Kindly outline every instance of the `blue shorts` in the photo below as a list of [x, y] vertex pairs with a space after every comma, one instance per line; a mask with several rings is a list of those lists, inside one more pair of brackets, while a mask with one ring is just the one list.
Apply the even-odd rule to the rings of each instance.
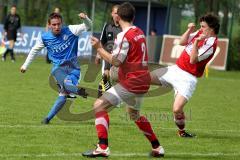
[[64, 91], [64, 82], [67, 82], [65, 81], [72, 83], [74, 85], [78, 85], [78, 82], [80, 78], [81, 72], [80, 74], [80, 69], [76, 68], [78, 69], [72, 67], [72, 65], [65, 64], [67, 65], [63, 65], [58, 67], [54, 67], [54, 71], [53, 69], [52, 74], [53, 76], [57, 82], [58, 86], [60, 87], [60, 91]]

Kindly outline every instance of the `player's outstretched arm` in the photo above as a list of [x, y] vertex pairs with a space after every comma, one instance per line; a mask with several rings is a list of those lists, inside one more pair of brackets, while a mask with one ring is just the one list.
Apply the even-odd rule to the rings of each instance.
[[79, 14], [80, 19], [82, 19], [84, 24], [85, 24], [87, 30], [91, 29], [92, 25], [92, 22], [87, 15], [88, 14], [82, 13]]
[[78, 36], [83, 32], [88, 30], [91, 29], [92, 25], [92, 22], [85, 13], [81, 13], [78, 15], [83, 21], [83, 23], [82, 24], [74, 25], [70, 25], [68, 26], [70, 30], [74, 35]]

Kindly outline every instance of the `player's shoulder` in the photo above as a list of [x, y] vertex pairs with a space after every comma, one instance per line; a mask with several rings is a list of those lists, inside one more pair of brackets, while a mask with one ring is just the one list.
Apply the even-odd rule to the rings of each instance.
[[144, 33], [139, 27], [135, 26], [131, 26], [131, 28], [130, 26], [126, 32], [129, 34], [144, 34]]
[[51, 31], [46, 31], [48, 32], [42, 32], [41, 35], [42, 38], [46, 38], [50, 36], [51, 35]]
[[106, 23], [105, 22], [105, 27], [113, 27], [113, 24], [110, 22]]
[[51, 31], [52, 30], [50, 30], [46, 32], [42, 32], [41, 34], [41, 38], [43, 41], [51, 39], [53, 39], [54, 36], [53, 35]]
[[48, 36], [49, 32], [50, 31], [41, 33], [41, 38], [44, 38]]
[[135, 35], [136, 37], [136, 32], [144, 34], [144, 33], [140, 31], [142, 30], [135, 26], [131, 26], [127, 28], [122, 31], [117, 35], [117, 39], [122, 40], [124, 37], [128, 39], [132, 39]]
[[62, 32], [65, 31], [71, 30], [68, 28], [72, 26], [73, 25], [68, 25], [70, 26], [63, 26], [62, 28]]
[[103, 29], [107, 32], [116, 32], [117, 28], [114, 23], [109, 23], [111, 22], [107, 23], [106, 23]]
[[[135, 39], [135, 37], [140, 37], [143, 38], [145, 37], [144, 32], [139, 28], [135, 26], [131, 26], [133, 27], [130, 27], [126, 33], [126, 37], [130, 38], [131, 39]], [[138, 39], [140, 38], [136, 38]]]

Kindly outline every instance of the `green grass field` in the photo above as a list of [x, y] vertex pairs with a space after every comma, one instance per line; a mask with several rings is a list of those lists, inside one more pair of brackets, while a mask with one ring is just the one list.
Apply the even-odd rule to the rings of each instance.
[[[84, 121], [65, 121], [56, 117], [52, 120], [50, 125], [44, 125], [40, 124], [43, 117], [47, 115], [58, 94], [50, 88], [48, 80], [50, 69], [50, 65], [46, 64], [43, 58], [37, 58], [31, 65], [28, 71], [24, 74], [19, 73], [19, 69], [26, 57], [20, 56], [15, 63], [8, 62], [0, 62], [0, 137], [0, 160], [38, 160], [42, 159], [55, 160], [75, 160], [84, 159], [81, 155], [82, 152], [93, 148], [97, 141], [94, 124], [94, 120]], [[197, 134], [197, 137], [193, 139], [187, 139], [179, 138], [176, 134], [176, 128], [172, 119], [171, 108], [173, 97], [173, 92], [168, 93], [159, 97], [145, 98], [144, 105], [142, 109], [142, 113], [149, 117], [155, 131], [165, 149], [165, 155], [164, 159], [177, 160], [193, 159], [196, 160], [221, 159], [240, 159], [240, 115], [240, 72], [223, 72], [210, 70], [209, 79], [203, 78], [200, 79], [195, 93], [190, 101], [185, 108], [186, 114], [188, 119], [187, 124], [187, 130]], [[113, 110], [110, 114], [110, 123], [109, 142], [112, 155], [109, 159], [137, 159], [142, 160], [149, 159], [148, 154], [150, 150], [150, 145], [143, 135], [138, 130], [134, 123], [127, 118], [124, 107]], [[90, 110], [95, 98], [90, 98], [86, 99], [78, 98], [73, 104], [71, 108], [71, 113], [75, 115], [82, 112]], [[82, 85], [93, 88], [97, 88], [97, 79], [95, 83], [89, 83], [81, 82]], [[83, 78], [86, 69], [85, 65], [83, 68]]]

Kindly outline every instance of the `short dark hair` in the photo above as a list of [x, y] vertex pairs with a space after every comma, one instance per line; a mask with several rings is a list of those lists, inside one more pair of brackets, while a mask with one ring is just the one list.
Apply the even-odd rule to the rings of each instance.
[[58, 13], [54, 13], [54, 12], [50, 14], [48, 18], [48, 23], [50, 23], [51, 19], [56, 19], [54, 18], [58, 19], [61, 19], [62, 22], [62, 16]]
[[134, 6], [130, 3], [129, 2], [125, 2], [121, 4], [118, 9], [117, 13], [120, 18], [124, 21], [131, 22], [134, 20], [135, 16], [135, 10]]
[[214, 30], [215, 34], [218, 34], [219, 32], [220, 25], [218, 16], [215, 15], [211, 13], [208, 13], [206, 14], [201, 17], [200, 17], [199, 21], [202, 22], [206, 22], [210, 28], [212, 28]]

